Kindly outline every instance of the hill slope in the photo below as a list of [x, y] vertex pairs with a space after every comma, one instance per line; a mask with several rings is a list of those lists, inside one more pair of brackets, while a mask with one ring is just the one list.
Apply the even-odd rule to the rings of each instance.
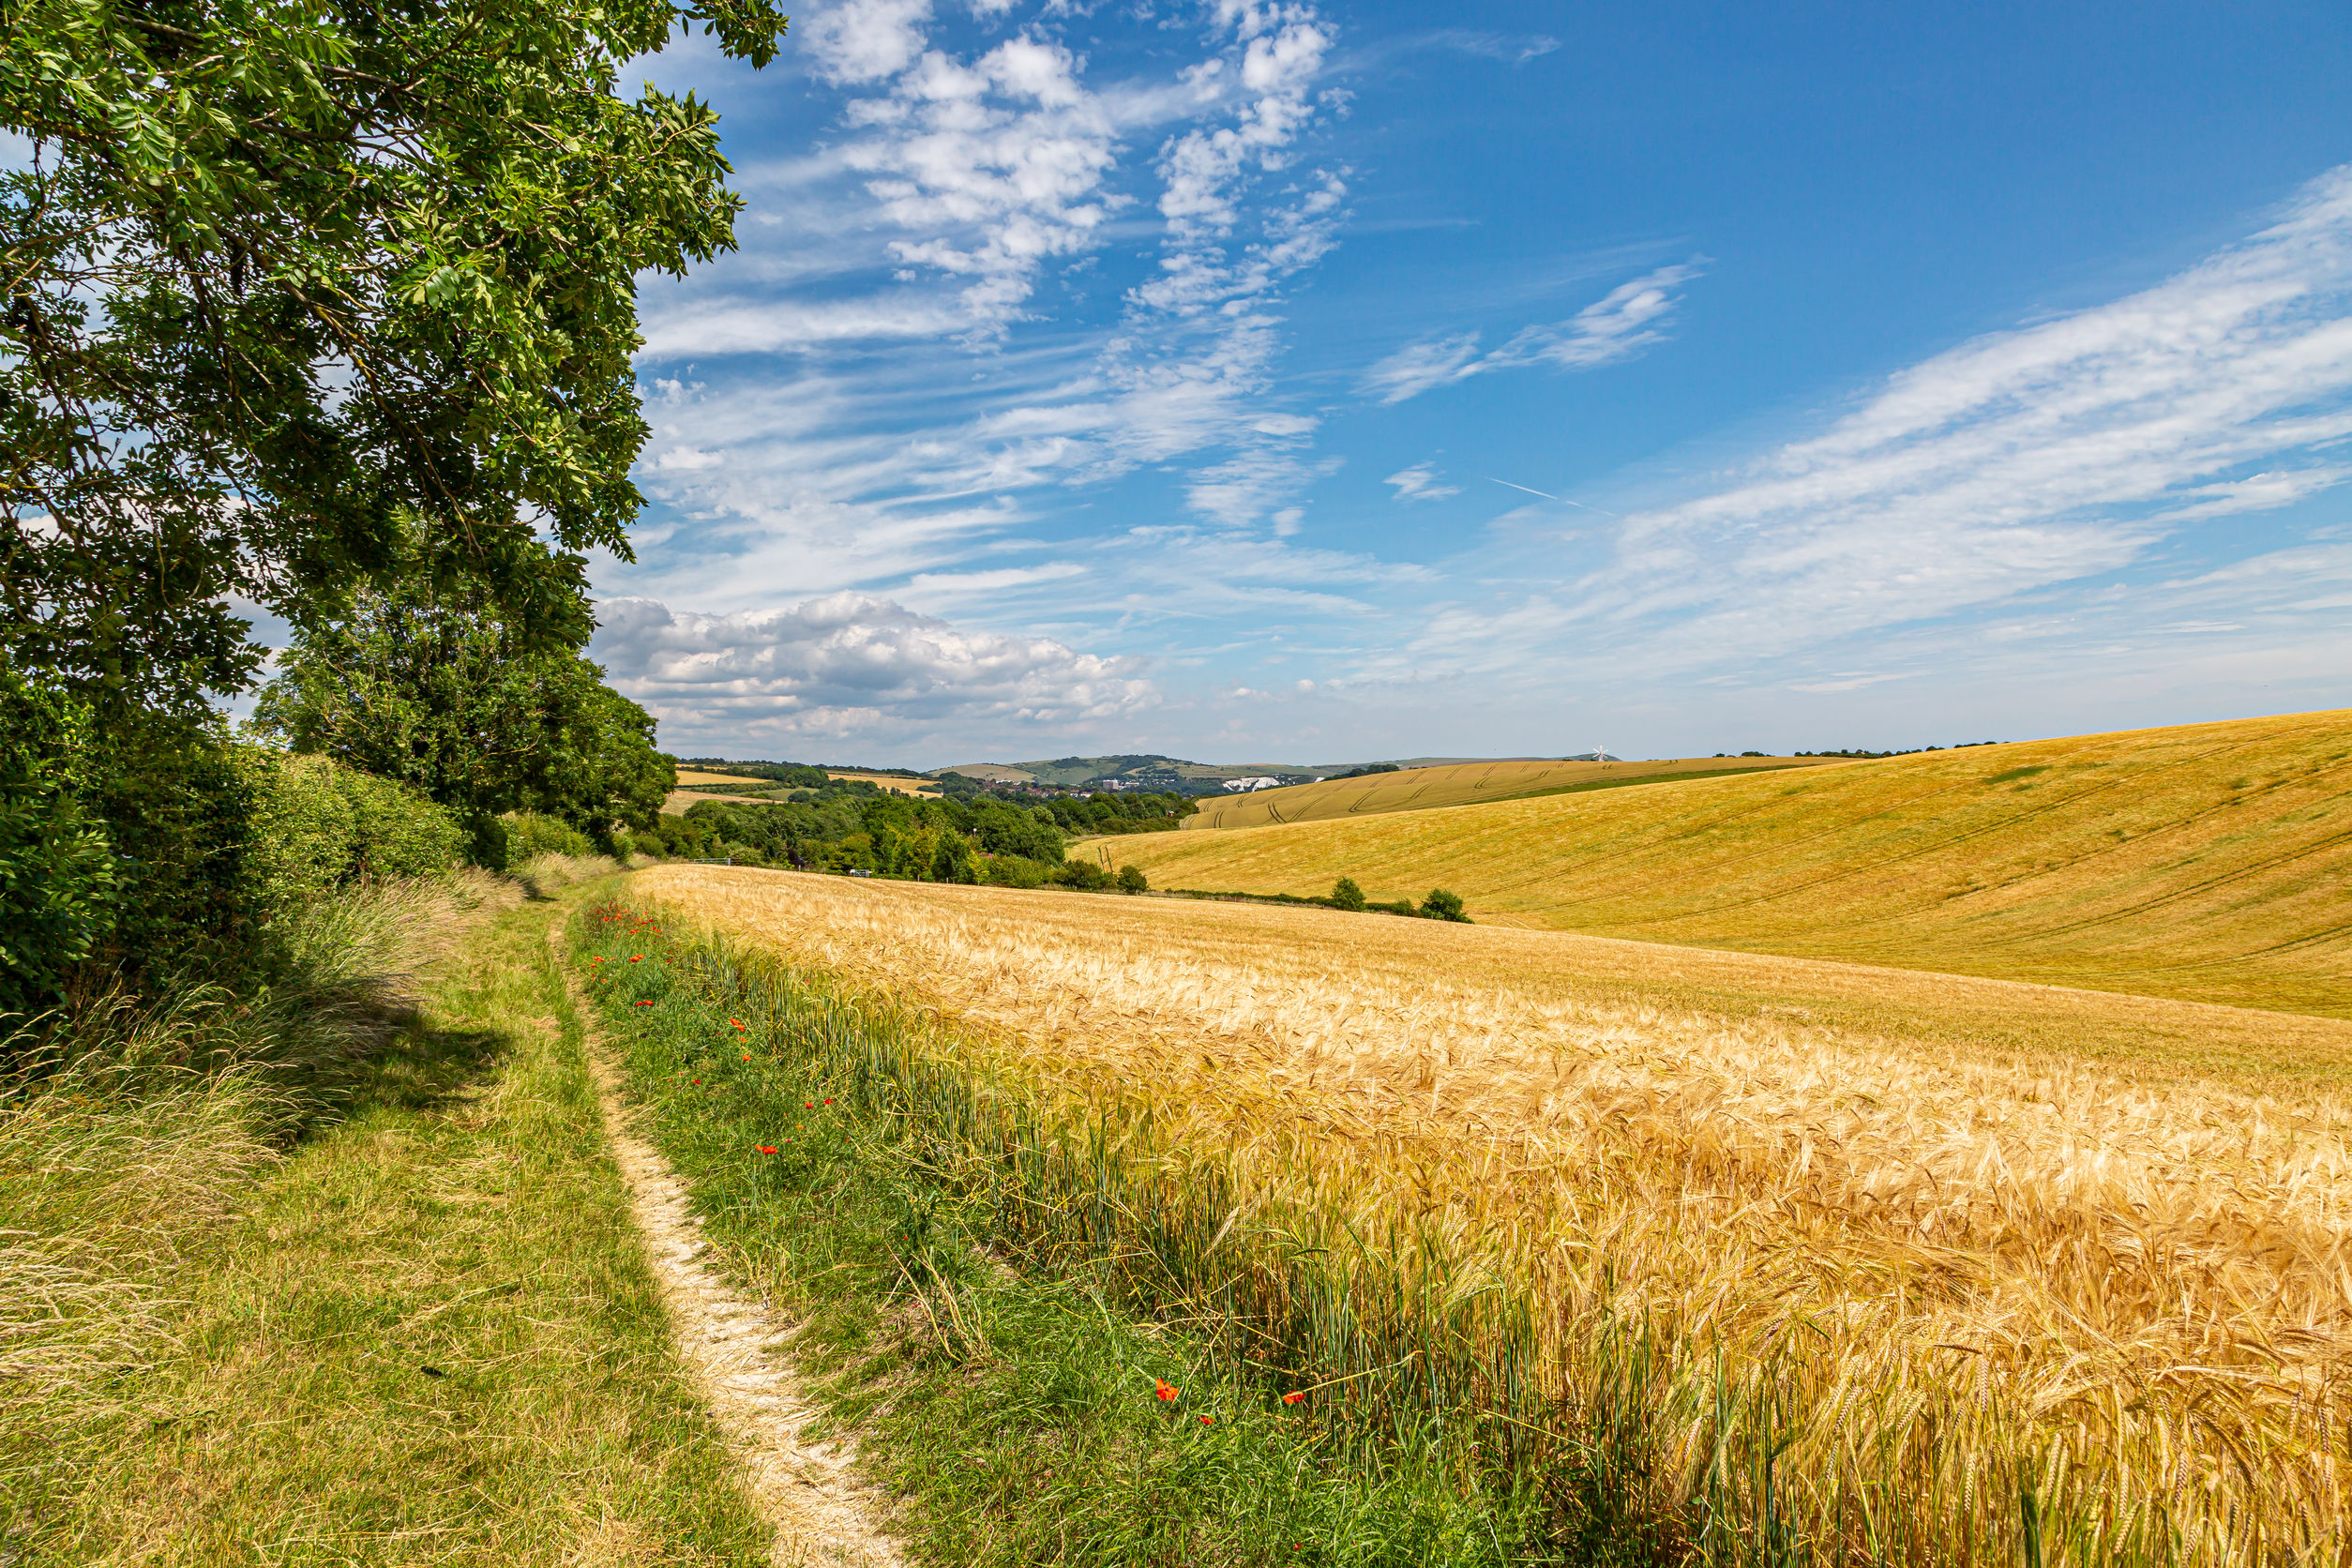
[[1707, 758], [1642, 762], [1530, 759], [1485, 760], [1458, 765], [1429, 766], [1302, 785], [1204, 802], [1199, 814], [1184, 821], [1186, 831], [1218, 830], [1345, 818], [1618, 787], [1681, 776], [1735, 774], [1815, 764], [1815, 759], [1760, 758]]
[[1119, 849], [1162, 887], [1313, 894], [1350, 875], [1376, 899], [1417, 896], [1439, 884], [1464, 895], [1479, 920], [1696, 945], [1834, 958], [2352, 1018], [2352, 710], [1998, 746], [1768, 774], [1234, 831], [1138, 836]]

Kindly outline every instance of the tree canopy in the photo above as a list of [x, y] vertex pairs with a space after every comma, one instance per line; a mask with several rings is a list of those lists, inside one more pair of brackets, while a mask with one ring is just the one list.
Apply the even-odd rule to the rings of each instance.
[[438, 578], [478, 582], [532, 639], [579, 643], [587, 629], [577, 550], [629, 551], [625, 530], [641, 503], [626, 475], [645, 433], [631, 370], [636, 273], [679, 269], [731, 247], [738, 199], [725, 190], [713, 112], [691, 96], [616, 93], [616, 62], [660, 48], [673, 27], [700, 23], [730, 53], [764, 65], [785, 25], [769, 0], [290, 6], [249, 0], [0, 0], [0, 122], [30, 141], [30, 164], [0, 178], [0, 638], [25, 669], [53, 671], [101, 701], [187, 710], [248, 680], [259, 661], [232, 596], [304, 623], [337, 616], [361, 583], [386, 576], [404, 535]]
[[643, 710], [603, 685], [603, 670], [563, 646], [536, 649], [479, 594], [437, 591], [420, 575], [362, 596], [351, 614], [333, 624], [302, 627], [257, 704], [256, 721], [299, 752], [324, 754], [369, 773], [409, 784], [455, 812], [480, 836], [489, 819], [516, 809], [543, 813], [596, 835], [617, 821], [650, 827], [675, 781], [675, 766], [653, 747], [655, 722]]

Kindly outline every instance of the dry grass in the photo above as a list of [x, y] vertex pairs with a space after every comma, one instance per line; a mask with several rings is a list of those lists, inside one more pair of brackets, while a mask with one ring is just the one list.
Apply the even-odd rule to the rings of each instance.
[[1435, 766], [1204, 799], [1199, 813], [1181, 823], [1188, 831], [1220, 830], [1376, 815], [1610, 788], [1650, 781], [1820, 765], [1817, 759], [1756, 757], [1599, 762], [1518, 759]]
[[1436, 885], [1462, 894], [1479, 921], [1985, 975], [2352, 1017], [2352, 712], [2334, 712], [1983, 747], [1772, 774], [1225, 833], [1138, 836], [1121, 849], [1160, 886], [1319, 895], [1349, 875], [1374, 898], [1418, 897]]
[[173, 1297], [184, 1285], [191, 1249], [212, 1237], [258, 1174], [278, 1161], [284, 1137], [315, 1110], [315, 1091], [380, 1046], [413, 996], [414, 974], [446, 953], [479, 912], [517, 901], [507, 885], [472, 870], [443, 881], [377, 884], [323, 899], [277, 930], [284, 953], [277, 984], [250, 998], [196, 985], [139, 1005], [120, 995], [102, 998], [22, 1052], [17, 1073], [0, 1082], [0, 1381], [13, 1412], [0, 1439], [0, 1494], [26, 1506], [65, 1483], [128, 1414], [132, 1375], [170, 1349]]
[[[2344, 1060], [2352, 1027], [2328, 1020], [1921, 975], [1847, 968], [1309, 912], [838, 881], [787, 874], [668, 867], [641, 878], [642, 891], [993, 1041], [998, 1061], [1064, 1102], [1147, 1106], [1155, 1159], [1217, 1168], [1255, 1224], [1303, 1227], [1319, 1212], [1387, 1242], [1400, 1280], [1442, 1282], [1447, 1307], [1493, 1288], [1531, 1338], [1535, 1405], [1635, 1507], [1702, 1549], [1760, 1556], [1848, 1545], [1885, 1560], [2320, 1561], [2352, 1550], [2346, 1327], [2352, 1323], [2352, 1101], [2323, 1088], [2276, 1097], [2193, 1070], [2204, 1059], [2247, 1077]], [[2172, 1059], [2139, 1067], [2120, 1060], [2142, 1033]]]

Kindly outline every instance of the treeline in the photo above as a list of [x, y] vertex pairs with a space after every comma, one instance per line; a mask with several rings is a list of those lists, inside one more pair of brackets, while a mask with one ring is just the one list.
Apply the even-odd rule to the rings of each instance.
[[1208, 900], [1257, 902], [1327, 908], [1351, 912], [1376, 912], [1467, 924], [1473, 923], [1461, 897], [1446, 889], [1435, 888], [1418, 905], [1410, 898], [1389, 901], [1371, 901], [1351, 878], [1337, 878], [1331, 895], [1303, 896], [1285, 893], [1266, 894], [1182, 889], [1171, 890], [1172, 896]]
[[1107, 835], [1173, 830], [1181, 826], [1184, 819], [1199, 812], [1198, 802], [1182, 793], [1132, 791], [1061, 792], [1040, 794], [1035, 786], [998, 784], [949, 771], [938, 775], [935, 781], [945, 798], [966, 800], [981, 795], [1040, 804], [1052, 812], [1057, 824], [1072, 836]]
[[[662, 815], [650, 830], [630, 836], [635, 849], [675, 857], [921, 881], [1024, 887], [1056, 885], [1093, 890], [1116, 885], [1130, 893], [1146, 890], [1142, 872], [1129, 866], [1114, 874], [1091, 858], [1071, 859], [1066, 855], [1065, 822], [1093, 822], [1093, 813], [1057, 814], [1053, 807], [1089, 804], [1056, 801], [1025, 805], [984, 795], [925, 799], [839, 792], [770, 805], [700, 801], [680, 816]], [[1153, 822], [1157, 818], [1141, 813], [1121, 822]]]

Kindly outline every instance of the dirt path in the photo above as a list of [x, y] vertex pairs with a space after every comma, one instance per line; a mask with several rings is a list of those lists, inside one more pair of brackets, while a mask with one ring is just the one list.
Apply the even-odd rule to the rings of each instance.
[[[802, 1436], [819, 1410], [803, 1392], [788, 1349], [793, 1329], [762, 1304], [747, 1300], [708, 1261], [709, 1245], [688, 1206], [687, 1188], [652, 1144], [634, 1133], [632, 1113], [619, 1093], [619, 1078], [583, 996], [566, 977], [582, 1025], [584, 1051], [600, 1097], [608, 1132], [672, 1324], [677, 1353], [743, 1465], [753, 1502], [776, 1530], [772, 1561], [778, 1568], [901, 1568], [906, 1560], [880, 1522], [888, 1507], [882, 1496], [855, 1478], [853, 1441], [813, 1442]], [[550, 928], [550, 949], [560, 943], [560, 927]]]

